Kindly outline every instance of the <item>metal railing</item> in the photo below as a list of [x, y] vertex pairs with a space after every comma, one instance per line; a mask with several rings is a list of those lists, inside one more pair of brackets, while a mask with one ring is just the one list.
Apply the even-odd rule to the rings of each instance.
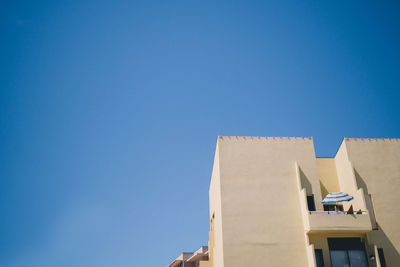
[[309, 211], [310, 214], [325, 214], [340, 215], [344, 215], [348, 214], [349, 215], [365, 214], [368, 212], [366, 211], [359, 210], [359, 211], [350, 212], [346, 211]]

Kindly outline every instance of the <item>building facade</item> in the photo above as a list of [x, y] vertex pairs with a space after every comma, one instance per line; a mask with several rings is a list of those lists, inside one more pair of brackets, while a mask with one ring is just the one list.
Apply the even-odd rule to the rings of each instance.
[[[400, 266], [400, 139], [362, 139], [344, 138], [335, 156], [331, 158], [316, 158], [312, 138], [276, 137], [232, 137], [219, 136], [217, 142], [209, 191], [210, 221], [208, 260], [199, 263], [200, 267], [222, 267], [301, 266], [321, 267], [366, 266], [371, 267]], [[355, 199], [335, 206], [321, 205], [322, 199], [331, 192], [346, 192]]]
[[166, 267], [201, 267], [200, 263], [204, 261], [208, 261], [209, 257], [208, 256], [208, 247], [206, 246], [201, 246], [197, 251], [193, 252], [186, 252], [182, 253]]

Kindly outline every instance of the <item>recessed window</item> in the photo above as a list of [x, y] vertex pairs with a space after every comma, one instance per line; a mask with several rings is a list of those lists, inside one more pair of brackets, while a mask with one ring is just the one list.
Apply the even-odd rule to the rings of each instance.
[[385, 267], [387, 266], [386, 263], [384, 255], [383, 250], [382, 248], [378, 248], [379, 259], [380, 261], [381, 267]]
[[314, 195], [308, 195], [307, 198], [308, 210], [310, 211], [314, 211], [316, 210], [315, 206]]
[[315, 249], [315, 255], [316, 263], [317, 267], [324, 267], [324, 265], [323, 254], [322, 249]]
[[368, 267], [368, 261], [366, 255], [364, 242], [359, 238], [328, 238], [328, 244], [330, 253], [331, 263], [332, 267], [354, 266], [361, 267]]

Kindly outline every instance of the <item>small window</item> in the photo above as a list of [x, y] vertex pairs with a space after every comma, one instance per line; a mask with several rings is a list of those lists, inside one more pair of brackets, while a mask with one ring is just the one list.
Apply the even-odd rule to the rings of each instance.
[[310, 211], [314, 211], [316, 210], [315, 205], [314, 199], [314, 195], [308, 195], [307, 198], [308, 210]]
[[324, 267], [324, 265], [323, 254], [322, 249], [315, 249], [315, 253], [316, 265], [318, 267]]
[[386, 267], [386, 263], [384, 255], [383, 250], [382, 248], [378, 248], [379, 259], [380, 261], [381, 267]]

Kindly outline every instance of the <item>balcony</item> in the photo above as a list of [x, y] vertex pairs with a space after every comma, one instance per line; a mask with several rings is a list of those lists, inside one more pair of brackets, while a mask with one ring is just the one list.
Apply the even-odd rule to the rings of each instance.
[[344, 212], [320, 211], [315, 211], [313, 212], [308, 212], [308, 218], [305, 224], [305, 230], [308, 234], [319, 233], [364, 233], [372, 231], [372, 227], [371, 222], [369, 215], [365, 212], [358, 214], [348, 214]]
[[[328, 233], [335, 234], [366, 233], [372, 231], [373, 227], [371, 223], [371, 210], [366, 211], [367, 207], [364, 196], [365, 195], [362, 188], [353, 191], [354, 199], [351, 204], [355, 208], [353, 212], [334, 211], [322, 211], [321, 207], [310, 207], [307, 197], [306, 191], [309, 186], [306, 185], [311, 183], [302, 181], [307, 180], [296, 161], [295, 165], [300, 205], [305, 234]], [[345, 210], [349, 210], [349, 204], [344, 206]], [[317, 208], [317, 211], [308, 211], [311, 210]], [[319, 203], [323, 200], [319, 198]], [[354, 211], [360, 210], [359, 212], [355, 212]]]

